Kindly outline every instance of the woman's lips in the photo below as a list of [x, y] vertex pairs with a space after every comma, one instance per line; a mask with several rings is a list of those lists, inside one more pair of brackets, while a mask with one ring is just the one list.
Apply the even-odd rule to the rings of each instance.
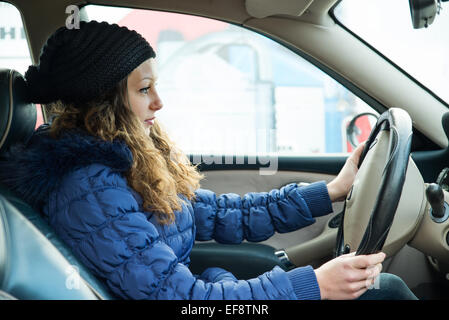
[[156, 117], [151, 117], [153, 118], [146, 119], [144, 122], [149, 125], [153, 125], [153, 121], [155, 118]]

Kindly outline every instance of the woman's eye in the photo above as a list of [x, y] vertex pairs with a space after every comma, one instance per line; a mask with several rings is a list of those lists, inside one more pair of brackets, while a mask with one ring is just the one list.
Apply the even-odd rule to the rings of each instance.
[[138, 91], [142, 92], [140, 93], [147, 94], [149, 89], [151, 88], [149, 87], [145, 87], [147, 88], [143, 88]]

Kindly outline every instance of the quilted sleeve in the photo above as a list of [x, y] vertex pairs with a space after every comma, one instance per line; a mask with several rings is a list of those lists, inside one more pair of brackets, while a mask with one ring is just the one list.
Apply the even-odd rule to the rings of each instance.
[[107, 175], [96, 174], [96, 181], [106, 180], [109, 183], [92, 187], [77, 187], [85, 182], [90, 183], [92, 178], [80, 181], [68, 180], [65, 185], [71, 185], [71, 191], [61, 195], [65, 202], [53, 216], [51, 223], [57, 232], [86, 266], [97, 276], [104, 279], [110, 289], [118, 296], [127, 299], [246, 299], [297, 299], [296, 289], [290, 278], [289, 274], [278, 267], [253, 279], [246, 280], [207, 282], [197, 278], [190, 271], [187, 266], [179, 262], [174, 252], [163, 240], [155, 227], [139, 209], [138, 203], [129, 191], [118, 183], [110, 183], [114, 180], [109, 172]]
[[247, 193], [242, 197], [233, 193], [224, 194], [217, 196], [214, 192], [204, 189], [199, 189], [195, 191], [196, 199], [193, 203], [195, 222], [197, 227], [196, 240], [202, 241], [215, 239], [218, 243], [237, 244], [245, 240], [256, 242], [265, 240], [272, 236], [275, 231], [281, 233], [290, 232], [309, 225], [315, 222], [314, 218], [332, 212], [332, 206], [325, 182], [321, 181], [300, 188], [297, 183], [291, 183], [278, 189], [274, 189], [269, 192], [253, 193]]

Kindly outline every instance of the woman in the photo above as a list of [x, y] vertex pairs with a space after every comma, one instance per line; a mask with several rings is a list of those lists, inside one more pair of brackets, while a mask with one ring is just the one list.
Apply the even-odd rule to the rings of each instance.
[[[104, 281], [117, 296], [129, 299], [352, 299], [360, 297], [379, 274], [385, 255], [381, 253], [365, 256], [346, 255], [335, 259], [315, 270], [310, 266], [296, 268], [287, 272], [278, 267], [251, 280], [238, 280], [229, 272], [219, 268], [209, 268], [199, 275], [193, 275], [189, 269], [189, 255], [195, 240], [215, 240], [221, 243], [239, 243], [244, 240], [259, 241], [267, 239], [275, 232], [289, 232], [313, 223], [314, 218], [332, 212], [331, 202], [345, 197], [355, 177], [358, 161], [363, 147], [359, 147], [348, 160], [337, 178], [327, 185], [319, 181], [303, 188], [294, 183], [268, 193], [250, 193], [241, 198], [234, 194], [217, 195], [199, 187], [202, 176], [168, 137], [154, 117], [163, 105], [156, 91], [155, 54], [150, 45], [139, 34], [124, 27], [93, 21], [81, 22], [80, 29], [59, 28], [47, 41], [42, 50], [39, 65], [30, 67], [26, 73], [30, 101], [51, 106], [52, 122], [39, 128], [25, 146], [16, 146], [10, 150], [13, 160], [2, 164], [1, 181], [45, 215], [49, 223], [85, 265]], [[397, 281], [403, 287], [404, 283], [390, 275], [388, 282]]]

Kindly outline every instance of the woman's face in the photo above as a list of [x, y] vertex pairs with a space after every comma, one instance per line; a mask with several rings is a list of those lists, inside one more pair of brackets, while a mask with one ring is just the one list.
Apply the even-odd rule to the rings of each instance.
[[157, 80], [157, 76], [155, 68], [155, 60], [152, 58], [145, 61], [130, 73], [127, 80], [128, 94], [129, 103], [132, 110], [143, 124], [146, 131], [148, 134], [152, 124], [153, 126], [156, 111], [160, 110], [163, 106], [162, 102], [157, 93], [155, 86]]

